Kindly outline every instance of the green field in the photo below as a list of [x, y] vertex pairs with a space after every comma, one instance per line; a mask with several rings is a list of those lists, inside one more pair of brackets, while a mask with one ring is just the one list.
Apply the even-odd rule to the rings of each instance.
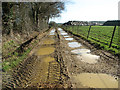
[[107, 50], [115, 54], [118, 54], [119, 53], [118, 50], [120, 48], [118, 44], [118, 36], [119, 38], [118, 31], [118, 27], [116, 27], [116, 29], [113, 40], [111, 48], [109, 48], [110, 43], [114, 27], [115, 26], [92, 26], [90, 30], [89, 37], [90, 38], [87, 38], [88, 32], [90, 26], [68, 26], [63, 28], [65, 29], [72, 32], [73, 33], [79, 35], [85, 39], [88, 40], [93, 43], [99, 44], [99, 46], [103, 48], [105, 50]]

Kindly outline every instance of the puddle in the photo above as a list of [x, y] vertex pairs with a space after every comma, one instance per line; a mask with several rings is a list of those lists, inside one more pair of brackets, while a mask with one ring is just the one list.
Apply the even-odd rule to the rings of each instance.
[[59, 31], [62, 33], [66, 33], [66, 32], [62, 30], [63, 31]]
[[78, 76], [73, 76], [75, 80], [75, 81], [79, 82], [84, 86], [86, 86], [92, 88], [118, 88], [118, 81], [115, 79], [116, 78], [110, 75], [104, 74], [87, 73], [83, 73], [81, 74], [76, 75]]
[[59, 31], [62, 33], [63, 31], [65, 34], [65, 31], [63, 30]]
[[62, 37], [66, 37], [66, 38], [71, 36], [64, 36]]
[[55, 49], [54, 47], [45, 47], [43, 48], [44, 47], [38, 49], [40, 50], [37, 51], [37, 55], [47, 55], [53, 53]]
[[101, 58], [100, 57], [100, 56], [89, 54], [81, 54], [83, 55], [78, 55], [77, 58], [84, 62], [92, 64], [97, 63], [97, 59]]
[[50, 57], [47, 57], [43, 59], [44, 61], [50, 63], [48, 62], [55, 61], [55, 59], [49, 56]]
[[55, 35], [55, 33], [51, 33], [48, 35]]
[[63, 31], [63, 29], [59, 28], [58, 29], [59, 31]]
[[88, 49], [77, 49], [70, 51], [75, 54], [83, 54], [90, 53], [90, 50]]
[[58, 30], [59, 30], [61, 35], [66, 35], [68, 34], [64, 31], [62, 30], [64, 29], [58, 28]]
[[72, 48], [76, 48], [82, 46], [80, 43], [76, 42], [72, 42], [68, 43], [68, 46]]
[[73, 38], [65, 38], [65, 40], [73, 40]]
[[43, 42], [43, 44], [53, 44], [55, 42], [54, 39], [45, 39]]
[[61, 33], [61, 35], [65, 33], [67, 36], [67, 33], [63, 31], [59, 33]]
[[61, 35], [67, 35], [67, 33], [63, 32], [62, 31]]
[[52, 29], [51, 32], [55, 32], [55, 29]]
[[50, 35], [55, 35], [55, 29], [53, 29], [50, 31]]

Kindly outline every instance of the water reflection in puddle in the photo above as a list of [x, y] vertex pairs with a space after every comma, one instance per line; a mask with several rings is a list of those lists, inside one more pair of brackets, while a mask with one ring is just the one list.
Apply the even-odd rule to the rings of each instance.
[[64, 29], [58, 28], [58, 30], [59, 30], [61, 35], [66, 35], [68, 34], [64, 31], [62, 30]]
[[40, 50], [37, 51], [37, 55], [47, 55], [53, 53], [55, 49], [54, 47], [43, 47], [45, 48], [42, 47], [38, 49]]
[[78, 55], [77, 57], [78, 59], [84, 62], [92, 64], [97, 63], [97, 61], [100, 57], [100, 56], [89, 54], [85, 54], [85, 53], [81, 55]]
[[43, 44], [53, 44], [55, 42], [54, 39], [45, 39], [43, 42]]
[[49, 56], [43, 59], [44, 61], [49, 63], [50, 62], [55, 60], [55, 59]]
[[82, 46], [80, 43], [76, 42], [72, 42], [68, 43], [68, 46], [72, 48], [76, 48]]
[[65, 40], [73, 40], [73, 38], [65, 38]]
[[75, 80], [75, 81], [79, 82], [84, 86], [86, 86], [92, 88], [118, 88], [118, 81], [115, 79], [116, 78], [110, 75], [104, 74], [87, 73], [83, 73], [81, 74], [76, 75], [78, 76], [73, 76]]
[[83, 54], [90, 53], [90, 50], [88, 49], [77, 49], [70, 51], [75, 54]]
[[63, 32], [62, 31], [61, 35], [67, 35], [67, 33]]
[[59, 31], [63, 31], [63, 29], [59, 28], [58, 29]]
[[67, 33], [65, 31], [61, 31], [63, 32], [59, 32], [62, 33]]
[[52, 29], [50, 33], [50, 35], [55, 35], [55, 29]]
[[64, 36], [62, 37], [66, 37], [66, 38], [71, 36]]

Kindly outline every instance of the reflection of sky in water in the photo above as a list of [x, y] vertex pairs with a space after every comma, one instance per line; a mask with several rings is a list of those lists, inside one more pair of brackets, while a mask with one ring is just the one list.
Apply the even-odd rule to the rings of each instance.
[[67, 33], [61, 33], [61, 35], [67, 35]]
[[58, 28], [59, 31], [63, 31], [63, 29], [62, 28]]
[[77, 57], [78, 59], [84, 62], [92, 64], [97, 63], [97, 59], [101, 58], [100, 57], [100, 56], [89, 54], [85, 53], [87, 54], [83, 53], [85, 54], [79, 55]]
[[67, 34], [63, 29], [59, 28], [57, 29], [59, 30], [61, 35], [67, 35]]
[[80, 43], [76, 42], [72, 42], [68, 43], [68, 46], [72, 48], [74, 48], [82, 46]]
[[55, 29], [53, 29], [52, 31], [51, 29], [50, 35], [55, 35]]
[[81, 54], [90, 53], [90, 50], [88, 49], [74, 49], [76, 50], [72, 50], [71, 52], [77, 54]]
[[73, 38], [65, 38], [65, 40], [73, 40]]
[[61, 31], [60, 33], [67, 33], [65, 31]]
[[66, 38], [71, 36], [64, 36], [62, 37], [66, 37]]

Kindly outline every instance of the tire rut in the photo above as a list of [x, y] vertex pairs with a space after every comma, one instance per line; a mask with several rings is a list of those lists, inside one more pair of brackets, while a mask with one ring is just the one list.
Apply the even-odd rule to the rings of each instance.
[[[68, 85], [68, 76], [62, 58], [60, 51], [60, 42], [58, 34], [58, 32], [56, 31], [54, 36], [50, 36], [49, 33], [52, 30], [49, 30], [44, 37], [40, 38], [39, 37], [40, 35], [35, 39], [39, 41], [39, 42], [32, 50], [29, 55], [28, 58], [21, 63], [17, 67], [17, 68], [13, 70], [13, 74], [12, 78], [13, 78], [6, 86], [6, 88], [57, 88], [55, 87], [59, 88], [70, 87], [70, 85]], [[54, 39], [53, 43], [49, 43], [43, 42], [47, 39], [51, 39], [49, 38]], [[39, 55], [35, 53], [39, 52], [39, 48], [41, 52], [42, 48], [43, 49], [45, 53], [46, 51], [47, 53], [40, 55], [41, 53], [40, 51]], [[48, 54], [48, 50], [50, 50], [49, 47], [51, 47], [55, 48], [54, 52], [51, 52]], [[47, 46], [48, 48], [46, 48]]]

